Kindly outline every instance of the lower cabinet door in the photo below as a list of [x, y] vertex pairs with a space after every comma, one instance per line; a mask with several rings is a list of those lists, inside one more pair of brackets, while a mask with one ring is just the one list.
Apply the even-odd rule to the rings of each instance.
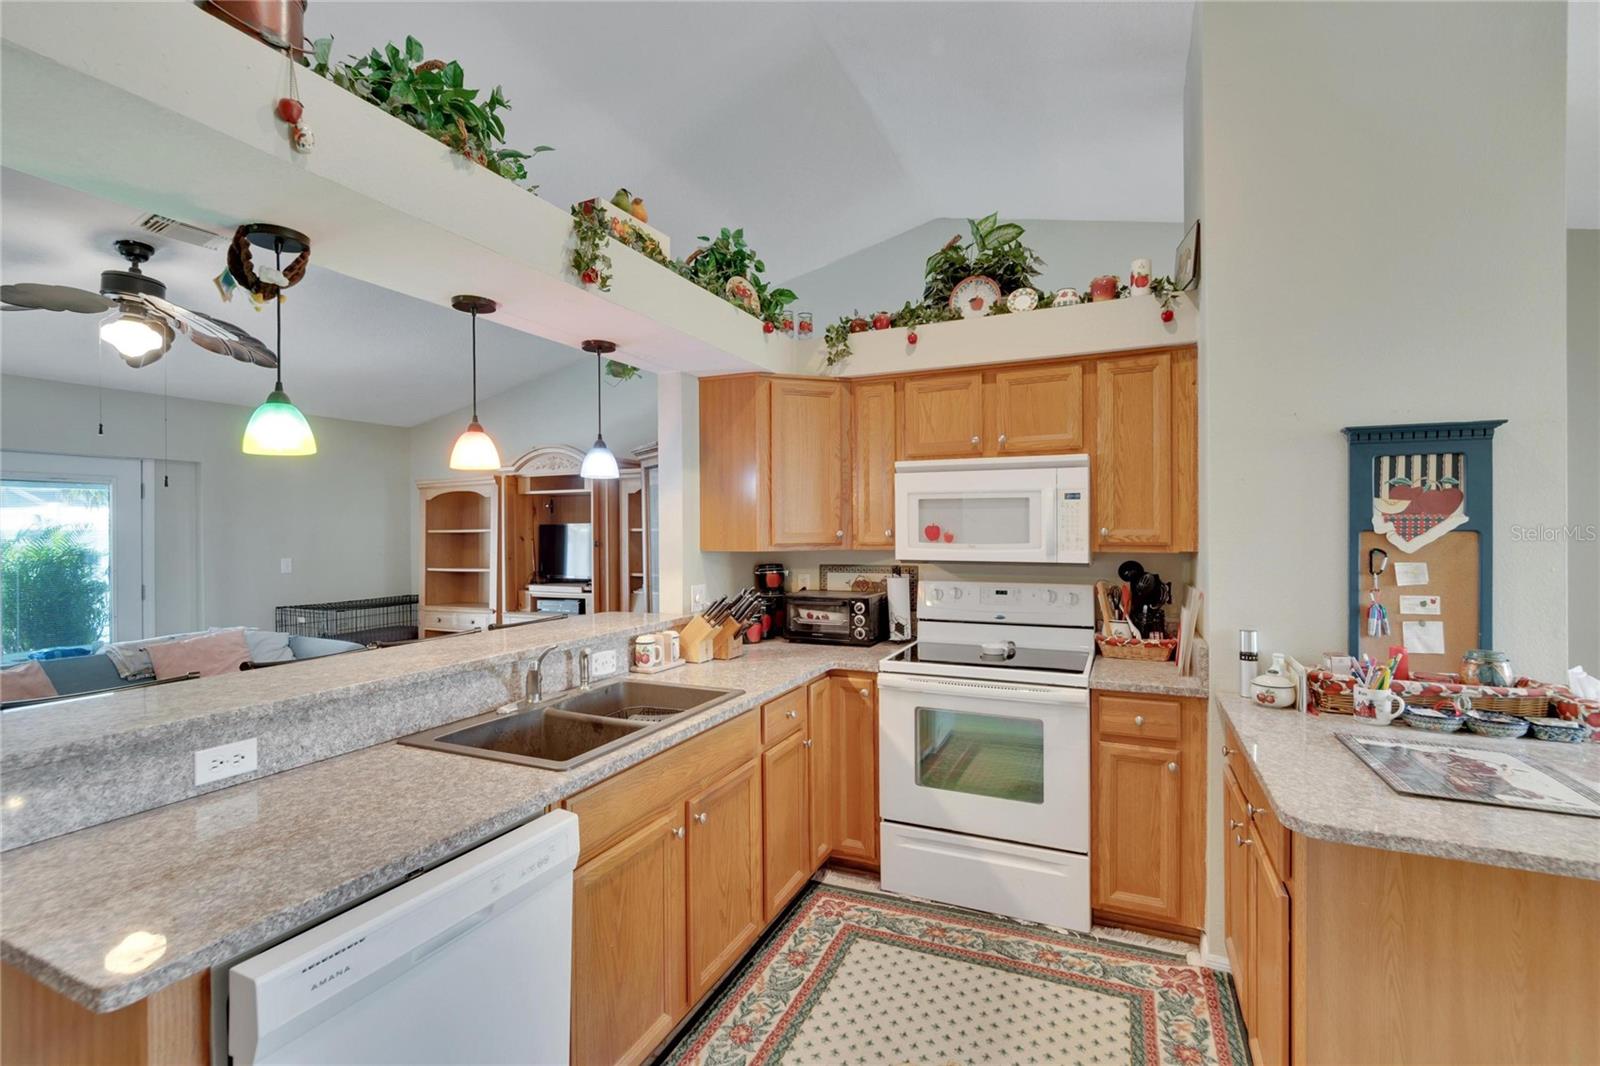
[[762, 803], [759, 759], [752, 759], [688, 801], [687, 910], [689, 1001], [695, 1002], [717, 982], [758, 936], [764, 925], [762, 898]]
[[1254, 983], [1251, 979], [1250, 924], [1251, 898], [1251, 846], [1243, 843], [1250, 838], [1250, 825], [1244, 796], [1230, 770], [1224, 777], [1224, 804], [1225, 830], [1223, 839], [1225, 888], [1225, 945], [1243, 1019], [1247, 1027], [1254, 1026]]
[[1260, 1066], [1283, 1066], [1289, 1062], [1290, 1002], [1289, 942], [1290, 930], [1290, 898], [1265, 849], [1256, 841], [1237, 850], [1249, 852], [1251, 932], [1250, 961], [1254, 1016], [1247, 1020], [1252, 1062]]
[[807, 760], [809, 808], [809, 839], [811, 851], [810, 867], [813, 872], [825, 863], [833, 850], [836, 833], [835, 801], [837, 793], [836, 776], [835, 733], [831, 678], [823, 677], [812, 682], [807, 690], [809, 706]]
[[835, 807], [836, 827], [833, 856], [876, 867], [879, 861], [877, 770], [877, 737], [878, 727], [875, 678], [861, 675], [842, 675], [833, 678], [832, 703], [834, 732], [831, 738], [834, 754], [836, 803]]
[[1182, 893], [1182, 768], [1178, 749], [1102, 740], [1096, 746], [1094, 861], [1094, 906], [1122, 914], [1175, 922], [1181, 915]]
[[571, 1061], [579, 1065], [642, 1062], [671, 1030], [688, 1006], [685, 991], [685, 828], [681, 806], [661, 816], [576, 870], [573, 887], [573, 965]]
[[805, 884], [813, 869], [808, 827], [809, 818], [807, 780], [810, 739], [803, 732], [793, 734], [768, 750], [761, 756], [764, 803], [763, 834], [764, 856], [764, 918], [769, 922]]

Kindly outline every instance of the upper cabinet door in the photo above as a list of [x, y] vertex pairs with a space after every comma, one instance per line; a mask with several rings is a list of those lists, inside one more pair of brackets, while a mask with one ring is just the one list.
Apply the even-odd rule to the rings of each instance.
[[1083, 367], [1080, 363], [1032, 369], [1026, 368], [996, 371], [993, 380], [994, 421], [993, 450], [998, 455], [1060, 454], [1083, 451], [1084, 443]]
[[847, 535], [845, 461], [849, 423], [848, 400], [845, 383], [834, 380], [775, 379], [771, 382], [770, 542], [773, 547], [843, 546]]
[[901, 457], [908, 460], [954, 458], [977, 456], [983, 454], [983, 382], [981, 372], [906, 378], [903, 389], [903, 431]]
[[1172, 373], [1170, 352], [1101, 359], [1096, 366], [1095, 448], [1091, 478], [1097, 551], [1113, 547], [1167, 548], [1173, 543], [1172, 424]]
[[854, 547], [894, 547], [894, 473], [896, 430], [896, 390], [893, 381], [860, 383], [854, 386], [854, 413], [851, 457], [853, 470], [852, 541]]

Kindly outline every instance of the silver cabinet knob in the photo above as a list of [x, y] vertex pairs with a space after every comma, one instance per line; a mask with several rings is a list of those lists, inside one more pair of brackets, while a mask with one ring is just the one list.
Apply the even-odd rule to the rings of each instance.
[[1224, 757], [1229, 757], [1234, 751], [1226, 745], [1222, 745], [1221, 752]]
[[836, 530], [836, 539], [842, 539], [844, 536], [844, 532], [841, 528], [840, 530]]
[[789, 719], [796, 719], [798, 715], [798, 712], [794, 710], [790, 710], [785, 712], [785, 717]]
[[708, 812], [701, 812], [694, 815], [694, 819], [697, 824], [703, 825], [707, 823], [708, 819]]
[[861, 698], [866, 699], [870, 698], [870, 694], [868, 689], [863, 688], [859, 690], [859, 694]]
[[1255, 842], [1249, 838], [1244, 838], [1237, 834], [1235, 834], [1235, 844], [1239, 846], [1250, 846]]
[[980, 436], [975, 435], [970, 438], [970, 443], [973, 445], [978, 445], [980, 442]]
[[671, 834], [678, 839], [683, 839], [685, 835], [685, 827], [680, 826], [673, 829]]
[[1167, 764], [1167, 769], [1171, 772], [1176, 772], [1178, 769], [1178, 763], [1174, 761]]
[[1228, 819], [1227, 824], [1229, 831], [1243, 828], [1244, 823], [1232, 819]]
[[1134, 721], [1134, 725], [1142, 727], [1144, 724], [1144, 717], [1141, 715], [1136, 715]]
[[1262, 809], [1254, 807], [1253, 805], [1247, 802], [1246, 806], [1247, 814], [1252, 817], [1257, 813], [1260, 813]]
[[997, 441], [999, 445], [1003, 446], [1006, 442], [1007, 438], [1007, 434], [1001, 433], [998, 437]]
[[802, 741], [802, 746], [809, 749], [809, 748], [813, 747], [814, 740], [809, 738]]
[[1103, 536], [1109, 535], [1109, 531], [1107, 527], [1101, 527], [1099, 531], [1100, 535]]
[[887, 529], [883, 532], [885, 537], [892, 537], [893, 533], [893, 529]]

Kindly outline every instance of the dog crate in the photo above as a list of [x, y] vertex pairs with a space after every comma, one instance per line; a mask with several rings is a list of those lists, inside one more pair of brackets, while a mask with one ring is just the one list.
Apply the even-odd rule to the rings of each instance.
[[418, 637], [418, 595], [403, 595], [284, 606], [275, 608], [275, 630], [295, 635], [333, 638], [366, 644], [414, 640]]

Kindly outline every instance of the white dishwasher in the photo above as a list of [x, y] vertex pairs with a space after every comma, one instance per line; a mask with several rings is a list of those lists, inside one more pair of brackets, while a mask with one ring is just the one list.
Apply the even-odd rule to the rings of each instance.
[[272, 1063], [323, 1064], [567, 1063], [570, 1031], [572, 876], [578, 853], [578, 820], [572, 813], [555, 810], [227, 969], [227, 1052], [237, 1066]]

